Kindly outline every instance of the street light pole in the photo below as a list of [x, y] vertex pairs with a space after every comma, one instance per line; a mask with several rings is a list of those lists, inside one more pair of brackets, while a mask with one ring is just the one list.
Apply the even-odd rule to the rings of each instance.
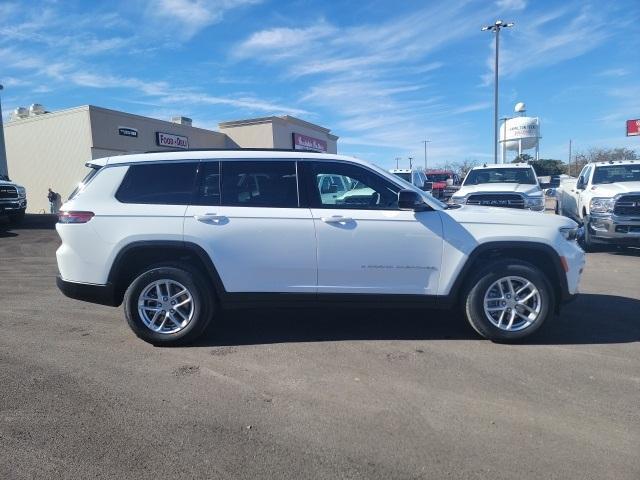
[[424, 140], [420, 142], [424, 144], [424, 166], [425, 172], [427, 169], [427, 144], [431, 142], [430, 140]]
[[[0, 175], [8, 175], [8, 167], [6, 153], [4, 136], [3, 123], [1, 101], [0, 103]], [[2, 91], [4, 87], [0, 83], [0, 91]]]
[[408, 157], [409, 161], [409, 168], [411, 171], [412, 167], [412, 163], [413, 157], [409, 156], [411, 157]]
[[498, 164], [498, 87], [499, 57], [499, 36], [501, 28], [512, 27], [515, 23], [505, 23], [501, 20], [496, 20], [496, 22], [492, 25], [482, 27], [481, 31], [491, 31], [495, 33], [495, 56], [494, 79], [494, 163]]

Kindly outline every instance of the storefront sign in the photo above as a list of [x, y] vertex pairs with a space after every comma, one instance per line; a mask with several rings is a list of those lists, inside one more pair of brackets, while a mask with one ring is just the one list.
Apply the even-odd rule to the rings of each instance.
[[174, 148], [187, 149], [189, 148], [188, 137], [160, 132], [156, 132], [156, 142], [158, 146]]
[[138, 130], [133, 128], [127, 127], [118, 127], [118, 134], [122, 136], [125, 136], [137, 138], [138, 136]]
[[627, 120], [626, 124], [627, 126], [627, 136], [636, 136], [640, 135], [640, 119], [637, 119], [633, 120]]
[[293, 148], [296, 150], [303, 150], [321, 152], [327, 152], [327, 142], [322, 140], [307, 136], [297, 133], [293, 133]]

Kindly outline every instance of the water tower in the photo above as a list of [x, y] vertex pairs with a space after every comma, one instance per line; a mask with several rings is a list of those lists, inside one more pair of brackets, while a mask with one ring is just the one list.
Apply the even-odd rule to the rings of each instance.
[[527, 150], [535, 149], [535, 159], [539, 160], [540, 121], [538, 117], [532, 117], [526, 116], [526, 105], [522, 102], [518, 102], [515, 106], [514, 110], [516, 116], [506, 119], [503, 123], [500, 130], [500, 141], [502, 148], [501, 163], [505, 163], [507, 151], [513, 151], [517, 152], [518, 156]]

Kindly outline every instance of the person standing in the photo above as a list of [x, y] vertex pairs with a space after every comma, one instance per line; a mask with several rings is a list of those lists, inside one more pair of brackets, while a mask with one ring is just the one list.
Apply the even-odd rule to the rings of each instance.
[[56, 214], [58, 210], [58, 199], [59, 195], [50, 188], [49, 187], [47, 197], [49, 201], [50, 205], [50, 213], [52, 214]]

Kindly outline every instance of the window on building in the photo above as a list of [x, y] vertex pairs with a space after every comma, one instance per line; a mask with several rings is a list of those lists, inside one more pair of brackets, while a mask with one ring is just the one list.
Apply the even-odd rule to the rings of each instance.
[[221, 168], [222, 182], [222, 205], [229, 206], [273, 207], [288, 208], [298, 207], [298, 196], [295, 161], [224, 161]]
[[116, 198], [122, 203], [182, 205], [188, 205], [192, 200], [197, 167], [197, 162], [169, 162], [158, 164], [138, 164], [130, 166], [116, 194]]

